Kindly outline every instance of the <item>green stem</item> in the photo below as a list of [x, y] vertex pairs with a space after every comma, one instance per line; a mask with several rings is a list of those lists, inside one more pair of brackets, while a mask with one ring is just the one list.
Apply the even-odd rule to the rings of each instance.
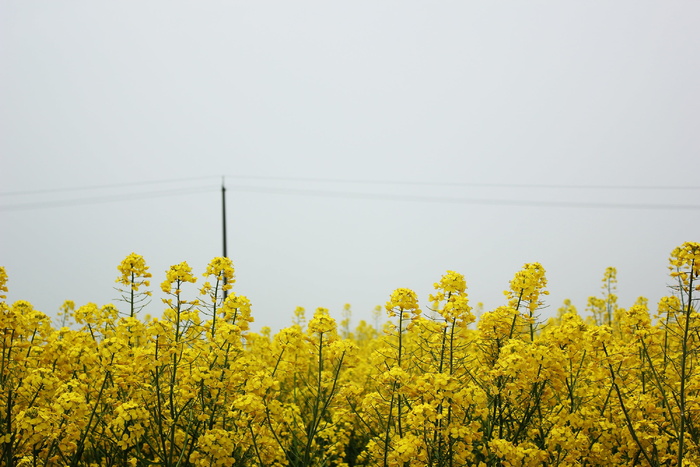
[[678, 467], [682, 467], [685, 444], [684, 442], [686, 426], [686, 366], [688, 355], [688, 344], [690, 328], [692, 306], [693, 282], [693, 273], [695, 261], [693, 260], [690, 267], [688, 294], [688, 300], [684, 312], [685, 316], [684, 331], [683, 338], [681, 342], [681, 367], [679, 403], [680, 419], [678, 454], [678, 458], [677, 463]]
[[[608, 362], [608, 367], [611, 377], [613, 388], [616, 394], [625, 418], [626, 423], [630, 434], [640, 451], [644, 456], [650, 466], [656, 465], [652, 460], [644, 448], [639, 438], [638, 437], [628, 410], [624, 402], [624, 400], [616, 378], [616, 374], [610, 362]], [[606, 358], [610, 358], [605, 345], [603, 342], [603, 348]]]
[[[90, 429], [107, 382], [111, 374], [109, 370], [107, 370], [104, 377], [97, 397], [89, 418], [88, 422], [81, 435], [81, 437], [78, 443], [76, 451], [70, 463], [71, 467], [77, 466], [82, 456], [85, 446], [85, 441], [90, 431]], [[114, 359], [114, 355], [112, 355], [112, 362]]]

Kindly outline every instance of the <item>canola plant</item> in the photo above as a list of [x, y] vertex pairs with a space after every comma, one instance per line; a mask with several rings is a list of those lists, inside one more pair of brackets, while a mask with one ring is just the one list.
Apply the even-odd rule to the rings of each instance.
[[160, 287], [166, 295], [162, 317], [140, 317], [151, 293], [149, 269], [141, 255], [131, 254], [117, 267], [124, 306], [64, 303], [60, 327], [26, 301], [4, 302], [8, 274], [0, 267], [0, 464], [7, 466], [452, 466], [700, 466], [700, 323], [697, 306], [700, 283], [700, 243], [687, 242], [672, 251], [669, 266], [674, 285], [652, 312], [643, 297], [627, 309], [617, 305], [615, 268], [605, 270], [601, 297], [590, 297], [585, 317], [567, 300], [555, 318], [540, 323], [537, 313], [548, 290], [544, 266], [537, 263], [525, 264], [506, 289], [507, 303], [476, 318], [469, 301], [465, 277], [450, 270], [436, 283], [424, 309], [412, 289], [396, 289], [386, 302], [387, 323], [379, 330], [363, 321], [351, 332], [346, 308], [340, 327], [325, 308], [316, 309], [308, 321], [302, 308], [295, 311], [294, 324], [273, 335], [268, 331], [250, 333], [251, 305], [247, 297], [233, 293], [234, 269], [229, 258], [214, 258], [206, 269], [201, 287], [187, 262], [170, 267]]

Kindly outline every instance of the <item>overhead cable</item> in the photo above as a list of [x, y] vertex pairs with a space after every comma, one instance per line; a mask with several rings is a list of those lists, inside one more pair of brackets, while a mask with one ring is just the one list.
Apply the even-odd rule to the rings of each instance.
[[160, 184], [168, 184], [195, 181], [200, 181], [206, 179], [213, 179], [213, 176], [208, 176], [204, 177], [196, 177], [172, 179], [152, 180], [148, 181], [126, 182], [122, 183], [67, 187], [60, 188], [4, 192], [0, 192], [0, 196], [15, 196], [32, 195], [53, 193], [79, 191], [97, 190], [106, 189], [121, 188], [142, 186]]
[[[700, 190], [700, 186], [634, 185], [586, 185], [564, 184], [530, 184], [434, 181], [386, 180], [322, 178], [323, 177], [288, 177], [266, 176], [236, 175], [226, 175], [225, 178], [241, 180], [255, 180], [277, 182], [328, 183], [345, 184], [354, 184], [387, 185], [460, 187], [467, 188], [503, 188], [526, 189], [555, 189], [578, 190], [638, 190], [642, 191], [653, 190]], [[168, 184], [207, 180], [221, 179], [221, 176], [208, 176], [142, 181], [45, 189], [0, 192], [0, 197], [9, 196], [26, 196], [53, 193], [125, 188], [161, 184]]]
[[483, 187], [504, 188], [529, 188], [552, 189], [618, 190], [700, 190], [700, 185], [695, 186], [659, 185], [587, 185], [565, 184], [528, 184], [506, 183], [461, 182], [439, 181], [382, 180], [354, 179], [320, 178], [312, 177], [285, 177], [263, 176], [233, 175], [226, 175], [226, 178], [275, 181], [296, 182], [329, 183], [365, 184], [388, 185], [434, 186], [455, 187], [472, 187], [479, 188]]
[[81, 205], [109, 203], [113, 202], [134, 200], [141, 199], [187, 195], [217, 191], [218, 188], [211, 186], [206, 187], [194, 187], [155, 191], [131, 193], [116, 195], [76, 198], [60, 200], [44, 201], [20, 203], [14, 204], [0, 205], [0, 211], [13, 211], [61, 207]]
[[227, 190], [236, 191], [288, 195], [297, 195], [333, 198], [349, 198], [375, 200], [446, 203], [488, 205], [547, 207], [574, 208], [636, 209], [655, 210], [700, 210], [700, 205], [672, 204], [611, 203], [597, 202], [538, 201], [522, 200], [466, 198], [430, 196], [400, 195], [373, 193], [347, 192], [315, 190], [293, 189], [274, 188], [247, 186], [229, 186]]

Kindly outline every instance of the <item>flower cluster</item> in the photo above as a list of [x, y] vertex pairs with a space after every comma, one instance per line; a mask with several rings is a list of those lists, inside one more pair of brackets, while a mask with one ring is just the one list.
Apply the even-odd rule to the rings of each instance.
[[[671, 255], [670, 262], [671, 276], [676, 277], [680, 280], [682, 284], [686, 286], [690, 283], [700, 278], [700, 243], [694, 242], [687, 242], [682, 245], [674, 249]], [[700, 284], [698, 284], [695, 289], [700, 291]]]
[[117, 267], [121, 274], [115, 281], [132, 289], [130, 290], [138, 291], [141, 286], [149, 286], [151, 282], [147, 279], [153, 276], [148, 271], [149, 268], [146, 264], [145, 260], [142, 256], [132, 252]]
[[[322, 466], [472, 466], [486, 467], [558, 465], [620, 466], [625, 465], [700, 466], [700, 318], [697, 307], [700, 266], [700, 243], [686, 243], [671, 253], [671, 276], [678, 282], [651, 312], [648, 301], [641, 297], [625, 309], [617, 303], [615, 268], [605, 270], [602, 296], [589, 299], [589, 316], [581, 316], [568, 300], [546, 324], [534, 314], [546, 294], [545, 269], [538, 263], [526, 264], [511, 280], [506, 302], [476, 319], [470, 307], [465, 276], [450, 270], [435, 283], [428, 313], [422, 314], [415, 291], [402, 288], [392, 292], [386, 305], [388, 321], [382, 329], [363, 321], [350, 330], [351, 308], [345, 305], [339, 327], [327, 308], [318, 308], [308, 322], [303, 308], [295, 309], [292, 324], [272, 336], [269, 329], [251, 333], [252, 307], [249, 299], [230, 290], [234, 282], [234, 267], [228, 258], [214, 258], [206, 268], [204, 285], [195, 290], [196, 277], [186, 262], [170, 267], [160, 288], [168, 295], [162, 317], [141, 319], [136, 312], [145, 306], [140, 300], [150, 276], [144, 258], [132, 253], [118, 267], [123, 300], [131, 312], [121, 314], [114, 305], [64, 303], [62, 319], [75, 325], [54, 327], [47, 316], [25, 301], [0, 304], [0, 464], [11, 466]], [[7, 273], [0, 267], [0, 292], [7, 292]]]
[[0, 299], [4, 299], [7, 297], [1, 292], [8, 292], [7, 281], [8, 281], [8, 277], [6, 271], [4, 267], [0, 266]]
[[510, 289], [505, 293], [509, 299], [509, 305], [517, 309], [524, 303], [526, 304], [531, 313], [538, 308], [541, 304], [539, 300], [540, 295], [546, 295], [550, 292], [544, 290], [547, 284], [544, 267], [539, 263], [526, 263], [522, 270], [515, 274], [515, 276], [510, 282]]
[[405, 288], [396, 289], [391, 295], [390, 299], [386, 304], [386, 309], [388, 312], [390, 317], [395, 317], [398, 313], [401, 317], [405, 313], [411, 313], [415, 316], [421, 313], [418, 303], [418, 299], [416, 294], [413, 290]]
[[[181, 291], [180, 286], [184, 283], [192, 283], [196, 282], [196, 277], [192, 273], [192, 269], [185, 261], [179, 264], [171, 266], [166, 272], [166, 280], [161, 283], [161, 288], [163, 292], [171, 294], [180, 295]], [[174, 285], [175, 289], [172, 289]]]

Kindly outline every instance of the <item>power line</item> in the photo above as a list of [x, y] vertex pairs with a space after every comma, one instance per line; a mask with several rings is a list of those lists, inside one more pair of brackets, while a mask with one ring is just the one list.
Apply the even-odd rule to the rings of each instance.
[[[535, 201], [511, 199], [463, 198], [457, 197], [429, 196], [321, 190], [317, 190], [238, 185], [229, 187], [232, 191], [285, 195], [296, 195], [317, 197], [414, 202], [419, 202], [507, 206], [563, 208], [641, 209], [646, 210], [700, 210], [700, 205], [680, 204], [618, 203], [562, 201]], [[95, 196], [58, 200], [29, 202], [14, 204], [0, 205], [0, 211], [13, 211], [105, 203], [138, 199], [184, 195], [199, 193], [211, 192], [218, 189], [214, 185], [208, 186], [177, 188], [166, 190], [118, 194], [105, 196]], [[61, 189], [6, 193], [4, 194], [34, 194], [107, 188], [128, 187], [209, 179], [215, 178], [211, 177], [199, 177], [95, 186], [89, 186]], [[283, 177], [264, 177], [230, 176], [230, 178], [296, 181], [319, 181], [328, 182], [332, 179], [322, 179]], [[429, 182], [371, 181], [359, 181], [341, 180], [348, 183], [372, 183], [414, 185], [437, 185]], [[497, 186], [520, 187], [543, 187], [554, 188], [554, 185], [513, 185], [503, 184]], [[644, 187], [633, 187], [638, 190]], [[695, 187], [686, 187], [687, 190]]]
[[198, 181], [206, 179], [213, 179], [213, 176], [208, 176], [206, 177], [196, 177], [173, 179], [157, 180], [119, 183], [113, 184], [92, 185], [84, 186], [47, 189], [37, 190], [18, 191], [8, 192], [0, 192], [0, 196], [18, 196], [66, 192], [95, 190], [117, 188], [121, 188], [141, 186], [161, 184], [168, 184], [194, 181]]
[[348, 198], [375, 200], [446, 203], [489, 205], [541, 207], [626, 209], [663, 210], [700, 210], [700, 205], [670, 204], [607, 203], [595, 202], [540, 201], [496, 199], [484, 199], [424, 196], [350, 192], [294, 189], [284, 189], [248, 186], [229, 186], [228, 190], [236, 191], [288, 195], [297, 195], [321, 197]]
[[162, 197], [168, 197], [209, 192], [215, 191], [214, 187], [209, 186], [207, 187], [196, 187], [144, 192], [105, 196], [82, 198], [76, 198], [64, 200], [43, 201], [4, 205], [0, 205], [0, 211], [13, 211], [61, 207], [92, 204], [98, 204], [122, 201]]
[[296, 182], [331, 183], [369, 184], [390, 185], [435, 186], [467, 187], [520, 188], [563, 189], [602, 190], [699, 190], [700, 186], [679, 186], [673, 185], [669, 186], [647, 185], [582, 185], [560, 184], [524, 184], [502, 183], [458, 182], [440, 181], [442, 182], [420, 181], [382, 180], [352, 179], [322, 178], [306, 177], [282, 177], [260, 176], [236, 175], [226, 175], [226, 178], [257, 180]]
[[[285, 177], [238, 175], [227, 175], [226, 177], [231, 179], [282, 182], [357, 184], [419, 186], [433, 186], [475, 188], [504, 188], [527, 189], [534, 188], [538, 189], [599, 190], [698, 190], [700, 186], [664, 186], [642, 185], [581, 185], [559, 184], [523, 184], [501, 183], [459, 182], [440, 181], [442, 182], [422, 181], [348, 179], [309, 177]], [[219, 176], [186, 177], [185, 178], [132, 182], [60, 188], [6, 192], [0, 192], [0, 196], [22, 196], [66, 192], [97, 190], [178, 183], [206, 180], [212, 180], [220, 178]]]

